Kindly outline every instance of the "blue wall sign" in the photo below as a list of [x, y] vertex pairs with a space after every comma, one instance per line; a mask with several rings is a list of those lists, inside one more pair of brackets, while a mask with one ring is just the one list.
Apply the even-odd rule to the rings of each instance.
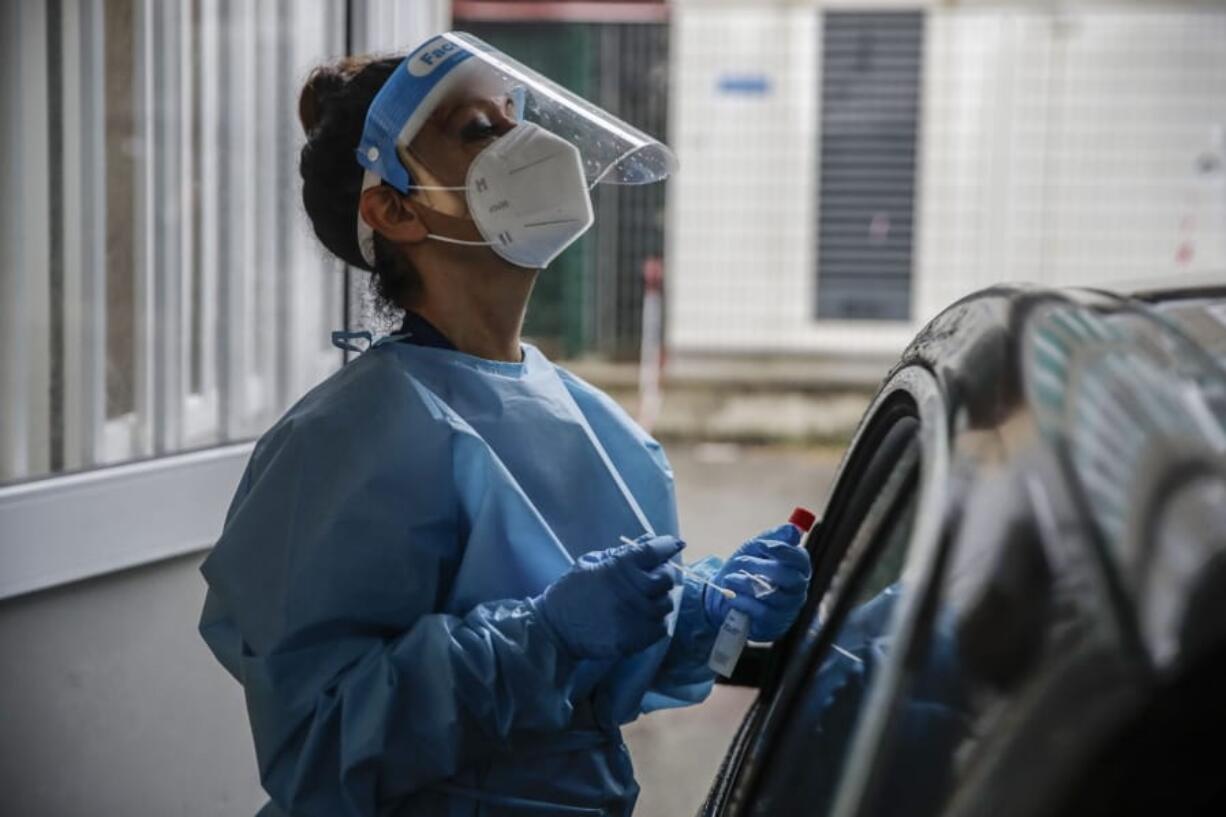
[[768, 94], [770, 89], [767, 76], [758, 74], [729, 74], [719, 77], [717, 84], [717, 89], [720, 94], [760, 96]]

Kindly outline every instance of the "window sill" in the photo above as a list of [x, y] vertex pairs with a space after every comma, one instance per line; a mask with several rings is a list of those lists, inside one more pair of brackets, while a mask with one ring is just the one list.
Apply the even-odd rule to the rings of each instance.
[[209, 548], [219, 535], [226, 510], [254, 445], [248, 442], [0, 488], [0, 600]]

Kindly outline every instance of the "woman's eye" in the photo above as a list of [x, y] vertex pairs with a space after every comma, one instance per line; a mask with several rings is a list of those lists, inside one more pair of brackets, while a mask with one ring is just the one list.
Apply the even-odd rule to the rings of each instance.
[[461, 137], [465, 142], [476, 141], [489, 138], [498, 135], [493, 125], [489, 120], [482, 118], [473, 121], [464, 126], [460, 133]]

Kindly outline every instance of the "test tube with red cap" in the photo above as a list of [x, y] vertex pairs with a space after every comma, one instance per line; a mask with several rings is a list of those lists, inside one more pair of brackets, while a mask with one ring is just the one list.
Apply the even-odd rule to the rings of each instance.
[[[725, 677], [731, 676], [748, 639], [750, 622], [746, 613], [736, 609], [731, 609], [726, 616], [717, 637], [710, 656], [708, 665], [710, 669]], [[802, 507], [796, 507], [788, 518], [788, 522], [800, 532], [801, 541], [816, 522], [816, 515]]]

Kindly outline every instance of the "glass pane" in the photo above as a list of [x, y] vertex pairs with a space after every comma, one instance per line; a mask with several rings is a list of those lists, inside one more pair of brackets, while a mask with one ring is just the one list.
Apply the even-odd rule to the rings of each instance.
[[[880, 783], [870, 788], [867, 814], [877, 817], [916, 817], [937, 813], [946, 798], [955, 779], [955, 762], [973, 749], [970, 713], [972, 697], [962, 674], [963, 662], [955, 613], [945, 606], [936, 615], [929, 630], [923, 660], [919, 668], [905, 683], [893, 724], [892, 740], [882, 763], [884, 768], [875, 779]], [[1004, 626], [997, 630], [995, 638], [1009, 638]], [[977, 703], [987, 706], [988, 700], [980, 695]]]
[[[296, 165], [303, 136], [295, 102], [309, 69], [344, 52], [344, 1], [228, 3], [203, 0], [64, 0], [46, 7], [44, 36], [21, 37], [21, 62], [45, 64], [45, 91], [20, 86], [49, 126], [45, 145], [49, 200], [45, 212], [4, 210], [5, 230], [37, 238], [48, 260], [44, 282], [47, 291], [46, 386], [31, 377], [28, 401], [41, 416], [22, 420], [21, 434], [44, 452], [47, 463], [5, 469], [3, 480], [20, 480], [252, 437], [263, 430], [294, 400], [340, 363], [328, 346], [328, 330], [341, 325], [339, 265], [324, 258], [303, 213]], [[30, 287], [23, 309], [41, 308]], [[46, 233], [20, 226], [36, 218]]]
[[135, 286], [136, 236], [133, 226], [136, 222], [137, 138], [133, 125], [137, 121], [136, 76], [135, 0], [105, 0], [104, 66], [106, 95], [106, 258], [106, 418], [115, 418], [135, 412], [136, 342], [137, 300]]
[[203, 261], [199, 240], [203, 232], [203, 165], [200, 159], [204, 143], [205, 113], [203, 106], [203, 70], [201, 31], [201, 2], [194, 0], [191, 5], [190, 59], [188, 65], [192, 104], [190, 111], [189, 156], [190, 160], [189, 199], [191, 203], [191, 235], [197, 238], [190, 256], [189, 267], [189, 312], [188, 389], [191, 394], [201, 394], [205, 389], [205, 299], [216, 295], [207, 291]]

